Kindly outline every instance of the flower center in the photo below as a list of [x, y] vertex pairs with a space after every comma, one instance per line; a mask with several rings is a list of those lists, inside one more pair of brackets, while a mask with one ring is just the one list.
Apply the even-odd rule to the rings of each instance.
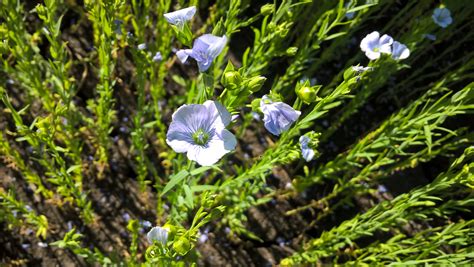
[[207, 133], [202, 129], [198, 129], [192, 136], [195, 143], [199, 145], [204, 145], [208, 142], [209, 138], [209, 134]]

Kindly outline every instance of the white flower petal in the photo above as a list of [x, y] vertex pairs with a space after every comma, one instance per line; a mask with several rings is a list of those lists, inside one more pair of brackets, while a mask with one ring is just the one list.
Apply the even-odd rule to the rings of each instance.
[[374, 52], [369, 50], [365, 52], [365, 54], [370, 60], [374, 60], [379, 58], [381, 54], [380, 52]]
[[218, 162], [224, 155], [233, 150], [234, 150], [237, 143], [235, 136], [228, 130], [224, 129], [221, 133], [215, 136], [210, 141], [206, 146], [199, 146], [197, 145], [193, 146], [188, 150], [187, 155], [188, 159], [195, 161], [202, 166], [210, 166]]
[[214, 114], [219, 117], [225, 128], [231, 121], [232, 116], [230, 112], [228, 112], [226, 108], [220, 103], [216, 101], [207, 100], [202, 104], [207, 107], [209, 112], [212, 114]]
[[366, 36], [361, 42], [360, 45], [361, 50], [364, 52], [368, 51], [369, 50], [373, 50], [375, 44], [378, 44], [380, 35], [379, 32], [375, 31]]
[[179, 153], [183, 153], [187, 152], [192, 145], [188, 142], [183, 140], [172, 140], [166, 139], [167, 144], [176, 152]]
[[165, 19], [171, 24], [175, 25], [180, 26], [184, 25], [185, 22], [190, 20], [194, 15], [196, 12], [196, 6], [192, 6], [187, 8], [164, 14]]

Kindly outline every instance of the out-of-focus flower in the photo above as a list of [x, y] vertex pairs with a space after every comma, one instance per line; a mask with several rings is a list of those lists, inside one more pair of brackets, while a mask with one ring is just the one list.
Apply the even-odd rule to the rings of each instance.
[[399, 60], [408, 58], [410, 54], [410, 50], [407, 47], [407, 46], [397, 41], [394, 41], [392, 47], [392, 58], [396, 60]]
[[423, 38], [424, 37], [430, 40], [435, 41], [436, 39], [436, 35], [432, 34], [423, 34]]
[[164, 245], [166, 245], [168, 238], [169, 230], [165, 228], [156, 226], [157, 227], [153, 227], [147, 234], [147, 238], [149, 243], [153, 243], [155, 241], [160, 243]]
[[449, 9], [442, 7], [444, 8], [436, 8], [432, 16], [433, 21], [438, 25], [443, 28], [445, 28], [450, 25], [453, 21]]
[[145, 50], [147, 47], [148, 46], [144, 43], [140, 44], [136, 47], [140, 50]]
[[260, 102], [260, 108], [264, 115], [264, 125], [267, 130], [273, 134], [278, 136], [283, 132], [289, 129], [294, 122], [298, 119], [301, 114], [301, 112], [293, 109], [292, 107], [285, 103], [281, 102], [274, 102], [265, 94]]
[[206, 34], [201, 36], [195, 40], [192, 49], [187, 49], [177, 50], [176, 54], [179, 60], [183, 63], [187, 62], [188, 57], [192, 57], [197, 61], [200, 72], [204, 72], [209, 68], [213, 61], [223, 50], [227, 42], [227, 37], [225, 36], [220, 37], [210, 34]]
[[231, 114], [218, 102], [209, 100], [201, 104], [183, 105], [173, 114], [171, 123], [167, 133], [167, 137], [166, 141], [176, 153], [187, 153], [188, 159], [192, 160], [203, 166], [209, 166], [215, 164], [222, 156], [235, 149], [237, 142], [235, 136], [225, 128], [231, 121]]
[[[355, 17], [356, 12], [346, 12], [345, 17], [350, 20], [351, 19], [353, 19], [354, 15]], [[350, 1], [345, 4], [345, 8], [348, 9], [353, 5], [353, 1], [352, 0]]]
[[191, 18], [195, 15], [196, 11], [196, 6], [192, 6], [187, 8], [164, 14], [165, 19], [171, 24], [175, 25], [181, 28], [182, 28], [187, 21], [191, 20]]
[[301, 152], [304, 159], [308, 162], [312, 160], [315, 154], [314, 150], [310, 147], [310, 145], [311, 139], [307, 136], [304, 135], [299, 138], [300, 148], [301, 146]]
[[161, 54], [160, 52], [156, 52], [156, 53], [152, 59], [154, 62], [158, 62], [162, 60], [163, 59]]
[[391, 52], [391, 44], [393, 43], [393, 39], [391, 36], [384, 34], [381, 38], [379, 32], [375, 31], [366, 36], [361, 42], [360, 45], [361, 50], [363, 51], [370, 60], [374, 60], [380, 57], [381, 53], [390, 54]]

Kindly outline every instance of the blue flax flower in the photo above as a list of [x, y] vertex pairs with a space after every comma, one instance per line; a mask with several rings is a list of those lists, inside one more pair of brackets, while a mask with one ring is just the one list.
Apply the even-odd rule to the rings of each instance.
[[168, 237], [169, 232], [168, 229], [167, 229], [160, 227], [156, 226], [158, 227], [153, 227], [147, 234], [147, 238], [149, 243], [153, 243], [155, 241], [160, 243], [164, 245], [166, 245]]
[[196, 12], [196, 6], [192, 6], [187, 8], [164, 14], [165, 19], [170, 23], [170, 24], [175, 25], [180, 28], [183, 28], [184, 24], [188, 21], [194, 16]]
[[308, 162], [312, 160], [315, 154], [314, 150], [309, 145], [311, 141], [311, 139], [307, 136], [304, 135], [299, 138], [300, 148], [301, 146], [301, 152], [304, 159]]
[[161, 53], [160, 52], [156, 52], [156, 53], [152, 59], [155, 63], [156, 62], [162, 61], [163, 58]]
[[193, 48], [191, 49], [177, 50], [176, 54], [181, 62], [184, 63], [187, 61], [188, 57], [192, 57], [197, 61], [200, 72], [204, 72], [209, 68], [213, 61], [223, 50], [227, 42], [226, 36], [221, 37], [215, 36], [211, 34], [206, 34], [201, 36], [194, 41]]
[[379, 58], [382, 53], [391, 54], [391, 46], [393, 42], [393, 38], [391, 36], [384, 34], [381, 38], [379, 32], [375, 31], [366, 36], [361, 42], [360, 45], [361, 50], [363, 51], [370, 60], [374, 60]]
[[407, 46], [397, 41], [394, 41], [392, 47], [392, 58], [396, 60], [399, 60], [408, 58], [410, 54], [410, 50], [407, 47]]
[[264, 95], [260, 103], [260, 108], [264, 115], [263, 119], [265, 128], [270, 132], [275, 135], [280, 135], [284, 131], [288, 130], [294, 122], [298, 119], [301, 114], [301, 112], [293, 109], [292, 107], [285, 103], [281, 102], [274, 102], [266, 95]]
[[209, 100], [201, 104], [182, 105], [172, 116], [172, 121], [168, 130], [166, 141], [176, 153], [187, 153], [188, 159], [192, 160], [203, 166], [209, 166], [214, 164], [222, 157], [229, 152], [235, 149], [237, 142], [235, 136], [225, 128], [231, 121], [231, 114], [218, 102]]
[[449, 9], [445, 8], [436, 8], [432, 16], [433, 21], [438, 25], [443, 28], [445, 28], [450, 25], [453, 21]]

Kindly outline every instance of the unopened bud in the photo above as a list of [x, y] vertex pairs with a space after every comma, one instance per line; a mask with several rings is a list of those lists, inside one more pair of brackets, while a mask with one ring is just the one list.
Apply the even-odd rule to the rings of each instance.
[[260, 110], [260, 106], [261, 98], [256, 98], [258, 99], [254, 99], [251, 103], [252, 111], [257, 112], [261, 111]]
[[250, 80], [248, 81], [248, 85], [247, 85], [249, 90], [253, 92], [255, 92], [259, 91], [262, 87], [264, 83], [266, 80], [266, 78], [262, 76], [257, 76], [250, 78]]
[[229, 72], [225, 72], [223, 76], [221, 81], [222, 83], [225, 87], [226, 88], [230, 90], [234, 90], [238, 88], [241, 84], [242, 82], [242, 78], [239, 72], [235, 71], [227, 71]]
[[183, 256], [187, 254], [191, 249], [191, 244], [189, 240], [183, 236], [173, 243], [173, 248], [179, 255]]
[[46, 7], [41, 4], [38, 4], [35, 9], [37, 13], [39, 18], [44, 21], [47, 20], [47, 14]]
[[261, 7], [260, 12], [263, 16], [267, 16], [273, 13], [274, 12], [274, 8], [275, 8], [274, 4], [266, 4]]
[[352, 67], [348, 67], [350, 68], [347, 68], [344, 72], [343, 76], [346, 81], [352, 78], [356, 75], [357, 75], [357, 71]]
[[296, 90], [297, 95], [303, 102], [307, 103], [311, 103], [315, 101], [316, 101], [317, 97], [315, 88], [307, 86], [303, 86]]
[[166, 223], [162, 228], [168, 231], [168, 240], [173, 240], [177, 231], [175, 226], [169, 223]]
[[298, 50], [298, 48], [296, 47], [290, 47], [286, 50], [286, 54], [289, 56], [293, 56], [296, 55], [296, 54]]

